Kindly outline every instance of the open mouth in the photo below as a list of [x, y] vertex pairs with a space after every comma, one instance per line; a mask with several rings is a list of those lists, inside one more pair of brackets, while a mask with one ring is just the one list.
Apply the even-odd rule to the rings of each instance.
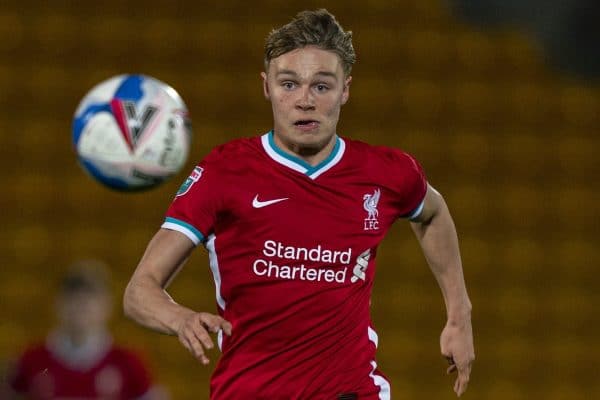
[[299, 120], [294, 123], [294, 125], [299, 131], [306, 132], [311, 132], [317, 130], [319, 126], [319, 122], [315, 120], [310, 120], [306, 119], [308, 120]]
[[299, 120], [295, 122], [294, 125], [299, 126], [307, 126], [313, 124], [318, 124], [318, 122], [314, 120]]

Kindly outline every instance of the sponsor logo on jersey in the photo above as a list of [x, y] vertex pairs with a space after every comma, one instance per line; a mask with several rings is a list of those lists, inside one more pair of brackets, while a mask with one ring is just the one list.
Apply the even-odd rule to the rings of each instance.
[[254, 208], [260, 208], [268, 206], [285, 200], [288, 200], [288, 198], [281, 198], [263, 201], [259, 201], [258, 198], [258, 193], [254, 198], [252, 204]]
[[357, 257], [355, 266], [353, 270], [353, 275], [351, 278], [351, 282], [354, 283], [360, 279], [364, 281], [366, 280], [366, 271], [370, 257], [370, 249], [367, 249]]
[[[272, 240], [265, 240], [262, 252], [262, 257], [255, 260], [252, 266], [252, 270], [256, 276], [286, 280], [297, 280], [304, 281], [337, 283], [341, 284], [345, 282], [348, 269], [347, 265], [351, 264], [352, 254], [352, 249], [339, 250], [327, 249], [320, 245], [311, 248], [291, 246]], [[304, 263], [292, 263], [296, 265], [281, 265], [281, 261], [274, 262], [271, 258], [290, 260], [298, 262], [310, 262], [320, 265], [330, 264], [332, 268], [326, 268], [322, 267], [316, 268], [307, 267]], [[340, 265], [346, 267], [340, 268]]]
[[177, 192], [176, 197], [181, 196], [186, 194], [190, 189], [194, 183], [198, 181], [201, 177], [203, 172], [203, 168], [199, 166], [196, 166], [190, 175], [183, 184], [182, 184]]
[[[321, 244], [311, 248], [291, 246], [272, 240], [266, 240], [263, 245], [262, 256], [256, 259], [252, 265], [252, 270], [255, 275], [264, 278], [271, 278], [283, 280], [293, 280], [313, 282], [322, 282], [342, 284], [347, 282], [346, 277], [352, 272], [351, 283], [356, 283], [359, 279], [365, 281], [367, 268], [370, 257], [370, 249], [366, 250], [357, 257], [355, 266], [351, 269], [352, 257], [352, 249], [336, 250], [324, 248]], [[319, 266], [311, 267], [310, 263]], [[283, 261], [284, 260], [291, 260], [291, 262]]]
[[377, 207], [381, 194], [380, 189], [376, 188], [372, 194], [368, 193], [363, 195], [363, 207], [367, 214], [367, 218], [364, 219], [364, 230], [379, 230], [378, 212]]

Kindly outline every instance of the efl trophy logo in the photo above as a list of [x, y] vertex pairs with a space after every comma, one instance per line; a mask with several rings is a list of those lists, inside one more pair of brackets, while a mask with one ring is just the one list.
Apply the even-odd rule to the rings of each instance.
[[199, 166], [196, 166], [190, 175], [186, 180], [180, 187], [176, 195], [178, 197], [184, 195], [189, 191], [193, 184], [199, 180], [202, 175], [203, 171], [203, 168]]

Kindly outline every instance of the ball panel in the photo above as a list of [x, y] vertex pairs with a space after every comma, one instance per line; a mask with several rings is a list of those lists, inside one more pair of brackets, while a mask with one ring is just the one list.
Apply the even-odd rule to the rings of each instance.
[[127, 100], [137, 102], [141, 100], [144, 96], [144, 92], [142, 89], [142, 85], [144, 81], [144, 77], [140, 75], [128, 75], [121, 81], [119, 86], [114, 94], [113, 98], [121, 100]]
[[132, 161], [132, 157], [131, 152], [121, 133], [121, 131], [111, 113], [107, 112], [100, 112], [89, 118], [88, 122], [83, 129], [77, 143], [77, 150], [80, 156], [91, 159], [107, 162], [123, 163]]
[[73, 133], [72, 141], [76, 148], [78, 147], [78, 143], [80, 139], [81, 134], [91, 118], [95, 115], [99, 113], [106, 112], [110, 113], [111, 109], [110, 104], [104, 103], [99, 104], [91, 103], [74, 118], [73, 125], [72, 129]]
[[187, 131], [188, 127], [183, 119], [177, 115], [173, 115], [169, 118], [164, 118], [154, 131], [150, 132], [136, 150], [135, 155], [136, 165], [145, 165], [149, 163], [162, 169], [165, 173], [174, 174], [182, 168], [186, 160], [189, 150], [189, 136]]
[[102, 166], [97, 165], [92, 161], [80, 158], [80, 163], [85, 171], [98, 181], [103, 184], [114, 189], [121, 190], [129, 190], [131, 186], [130, 182], [120, 177], [123, 175], [121, 171], [118, 171], [111, 173], [110, 170], [114, 169], [114, 165], [107, 164]]
[[109, 103], [121, 83], [128, 75], [118, 75], [98, 84], [88, 91], [88, 92], [78, 105], [75, 113], [75, 117], [78, 117], [82, 112], [85, 109], [91, 104], [104, 104]]
[[155, 87], [160, 87], [164, 93], [168, 96], [172, 103], [175, 108], [187, 109], [187, 108], [183, 100], [177, 91], [169, 85], [157, 79], [150, 77], [146, 77], [148, 82], [152, 82]]

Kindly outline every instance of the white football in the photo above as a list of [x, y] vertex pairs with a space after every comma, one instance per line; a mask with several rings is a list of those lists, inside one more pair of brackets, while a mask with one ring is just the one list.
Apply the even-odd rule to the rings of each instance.
[[191, 126], [187, 108], [180, 96], [172, 87], [152, 77], [141, 75], [120, 75], [102, 82], [90, 90], [81, 101], [75, 113], [73, 121], [73, 143], [81, 165], [97, 181], [113, 189], [125, 191], [133, 191], [151, 188], [165, 181], [181, 170], [187, 158], [191, 142]]

